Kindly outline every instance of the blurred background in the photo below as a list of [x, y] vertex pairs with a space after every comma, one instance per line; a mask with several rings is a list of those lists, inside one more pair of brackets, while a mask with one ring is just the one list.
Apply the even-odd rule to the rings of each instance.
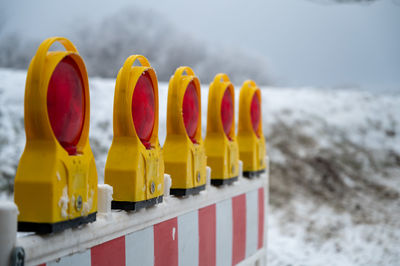
[[91, 96], [91, 123], [90, 140], [98, 168], [99, 182], [103, 182], [104, 165], [112, 137], [112, 109], [115, 78], [126, 57], [131, 54], [144, 54], [156, 70], [160, 83], [160, 143], [165, 140], [165, 115], [168, 80], [178, 66], [185, 65], [191, 66], [202, 81], [203, 137], [205, 133], [208, 85], [217, 72], [228, 73], [238, 91], [244, 80], [253, 78], [262, 89], [263, 105], [263, 127], [267, 145], [267, 154], [271, 160], [268, 242], [268, 263], [272, 265], [400, 265], [400, 140], [400, 0], [310, 0], [216, 1], [206, 0], [194, 2], [176, 0], [166, 1], [93, 1], [10, 1], [0, 0], [0, 199], [12, 197], [15, 172], [25, 144], [23, 117], [23, 99], [27, 67], [38, 46], [45, 38], [56, 35], [68, 37], [76, 45], [88, 68]]

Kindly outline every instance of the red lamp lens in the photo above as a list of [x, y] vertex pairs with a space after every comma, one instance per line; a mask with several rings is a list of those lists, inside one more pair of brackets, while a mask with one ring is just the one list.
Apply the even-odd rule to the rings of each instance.
[[154, 125], [155, 117], [154, 111], [155, 101], [153, 85], [151, 79], [150, 75], [146, 70], [139, 78], [134, 89], [132, 100], [132, 116], [136, 132], [143, 145], [148, 149], [152, 146], [149, 141], [151, 137]]
[[81, 73], [78, 66], [72, 58], [67, 56], [59, 62], [54, 71], [50, 79], [47, 94], [47, 107], [50, 123], [54, 134], [59, 142], [70, 155], [74, 155], [78, 152], [76, 147], [79, 141], [83, 129], [85, 113], [85, 92]]
[[191, 81], [187, 87], [184, 95], [182, 109], [184, 123], [186, 130], [187, 133], [189, 137], [192, 141], [194, 143], [196, 143], [195, 137], [197, 128], [198, 127], [199, 113], [199, 101], [197, 91], [195, 85], [193, 81]]
[[221, 118], [225, 134], [231, 141], [231, 136], [229, 135], [233, 122], [233, 101], [231, 92], [228, 86], [225, 91], [222, 99], [221, 106]]
[[260, 137], [258, 132], [260, 125], [260, 102], [256, 92], [254, 93], [251, 104], [250, 112], [253, 129], [257, 136]]

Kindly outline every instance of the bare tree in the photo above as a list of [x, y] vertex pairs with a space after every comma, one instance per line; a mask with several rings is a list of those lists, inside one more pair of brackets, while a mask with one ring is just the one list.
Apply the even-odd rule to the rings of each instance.
[[[216, 73], [223, 72], [229, 74], [232, 80], [237, 83], [241, 83], [246, 79], [254, 79], [259, 84], [267, 84], [269, 80], [265, 72], [266, 64], [263, 58], [251, 56], [237, 49], [215, 48], [207, 46], [204, 42], [198, 40], [192, 35], [180, 31], [170, 24], [168, 20], [158, 13], [134, 7], [130, 7], [105, 18], [99, 23], [80, 23], [69, 37], [75, 43], [84, 59], [90, 76], [98, 76], [115, 78], [125, 59], [131, 54], [142, 54], [148, 58], [152, 66], [156, 69], [159, 80], [167, 82], [177, 67], [184, 65], [192, 67], [203, 83], [210, 83]], [[26, 69], [41, 40], [30, 39], [18, 32], [3, 34], [0, 40], [0, 67], [6, 67]]]

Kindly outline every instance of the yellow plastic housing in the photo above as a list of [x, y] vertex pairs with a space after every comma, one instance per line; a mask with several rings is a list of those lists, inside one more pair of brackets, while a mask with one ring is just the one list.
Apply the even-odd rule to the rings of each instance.
[[[26, 146], [19, 163], [15, 179], [15, 193], [14, 198], [19, 210], [19, 231], [31, 231], [22, 226], [28, 224], [33, 231], [39, 225], [38, 231], [45, 232], [58, 231], [71, 226], [64, 222], [72, 221], [75, 226], [88, 221], [86, 216], [91, 215], [90, 221], [94, 221], [97, 210], [97, 173], [94, 158], [89, 143], [89, 133], [90, 105], [88, 79], [86, 69], [83, 61], [74, 45], [67, 39], [60, 37], [54, 37], [45, 40], [39, 47], [30, 64], [26, 81], [24, 110], [26, 139]], [[77, 145], [77, 155], [71, 155], [63, 148], [54, 135], [49, 119], [47, 107], [47, 92], [50, 79], [58, 63], [66, 56], [70, 56], [75, 61], [81, 72], [84, 89], [85, 103], [83, 130]], [[57, 41], [65, 47], [66, 51], [48, 51], [51, 45]]]
[[[144, 56], [138, 55], [132, 55], [126, 60], [117, 77], [115, 89], [113, 119], [113, 128], [114, 134], [112, 144], [108, 154], [105, 169], [105, 183], [113, 186], [113, 197], [112, 208], [117, 209], [134, 210], [156, 204], [162, 200], [164, 188], [164, 167], [161, 149], [159, 144], [158, 135], [159, 108], [158, 91], [158, 83], [155, 71], [151, 67], [148, 61]], [[136, 132], [132, 115], [132, 100], [134, 89], [139, 78], [146, 70], [149, 74], [152, 82], [155, 102], [154, 109], [154, 126], [149, 141], [151, 145], [151, 149], [146, 149]], [[136, 60], [140, 62], [141, 66], [133, 66]]]
[[266, 167], [265, 156], [266, 151], [265, 146], [265, 141], [262, 129], [262, 113], [260, 109], [260, 123], [257, 134], [253, 129], [252, 125], [250, 112], [252, 99], [254, 94], [259, 98], [260, 108], [262, 107], [261, 92], [254, 81], [248, 80], [244, 82], [240, 91], [239, 106], [239, 111], [238, 132], [237, 136], [239, 147], [239, 156], [243, 163], [243, 175], [250, 178], [256, 176], [265, 171]]
[[[239, 172], [238, 160], [239, 154], [238, 145], [235, 130], [235, 106], [234, 87], [227, 75], [222, 73], [216, 75], [213, 81], [210, 85], [208, 100], [207, 125], [207, 132], [205, 140], [205, 146], [207, 158], [207, 163], [211, 168], [211, 184], [219, 186], [217, 185], [229, 184], [237, 180]], [[223, 97], [227, 88], [230, 92], [232, 97], [233, 111], [232, 125], [227, 137], [224, 130], [221, 115], [221, 106]]]
[[[171, 176], [172, 184], [170, 191], [172, 195], [183, 196], [196, 193], [205, 188], [206, 178], [206, 158], [204, 146], [201, 134], [201, 95], [199, 79], [195, 75], [192, 69], [188, 67], [179, 67], [171, 78], [169, 84], [167, 110], [167, 135], [163, 149], [165, 166], [165, 172]], [[194, 137], [197, 143], [193, 143], [187, 134], [186, 129], [184, 124], [182, 108], [184, 95], [188, 86], [192, 80], [195, 85], [197, 93], [199, 105], [198, 116], [198, 125]]]

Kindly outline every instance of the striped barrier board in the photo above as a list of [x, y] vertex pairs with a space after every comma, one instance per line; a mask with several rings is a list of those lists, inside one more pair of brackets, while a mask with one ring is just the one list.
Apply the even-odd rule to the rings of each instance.
[[219, 188], [208, 186], [206, 190], [197, 195], [186, 198], [166, 197], [164, 202], [156, 206], [133, 213], [128, 213], [124, 211], [113, 211], [108, 214], [99, 213], [96, 222], [76, 229], [69, 229], [64, 232], [48, 236], [30, 235], [20, 235], [17, 239], [17, 246], [23, 247], [25, 251], [25, 265], [55, 265], [59, 266], [74, 265], [154, 265], [158, 266], [169, 265], [208, 265], [265, 264], [266, 250], [266, 211], [268, 195], [268, 173], [258, 178], [250, 180], [240, 177], [239, 181], [230, 186]]
[[87, 266], [94, 265], [144, 265], [169, 266], [188, 265], [235, 265], [264, 247], [264, 187], [202, 208], [159, 223], [141, 230], [111, 240], [95, 246], [88, 250], [58, 259], [42, 265], [54, 266], [83, 265]]

